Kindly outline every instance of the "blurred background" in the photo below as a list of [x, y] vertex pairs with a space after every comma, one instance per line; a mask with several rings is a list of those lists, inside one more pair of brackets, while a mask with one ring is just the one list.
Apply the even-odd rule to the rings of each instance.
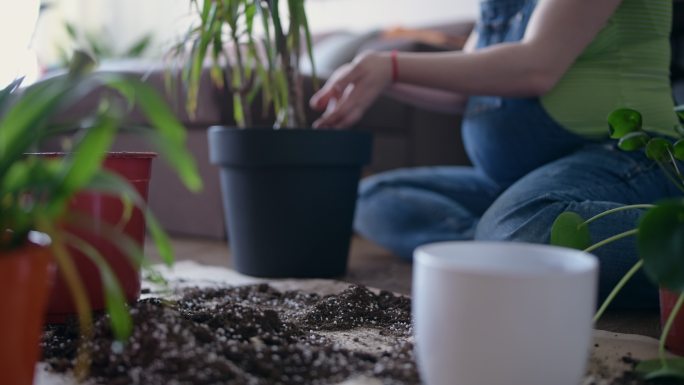
[[[77, 46], [87, 47], [103, 58], [139, 57], [158, 58], [177, 40], [177, 36], [187, 29], [192, 21], [189, 15], [190, 0], [0, 0], [0, 33], [3, 52], [14, 54], [2, 56], [11, 59], [0, 65], [0, 84], [6, 84], [8, 78], [14, 78], [18, 72], [32, 80], [39, 73], [62, 65], [67, 58], [65, 54]], [[474, 18], [477, 10], [477, 0], [309, 0], [306, 4], [312, 31], [316, 34], [338, 31], [358, 33], [394, 28], [413, 28]]]

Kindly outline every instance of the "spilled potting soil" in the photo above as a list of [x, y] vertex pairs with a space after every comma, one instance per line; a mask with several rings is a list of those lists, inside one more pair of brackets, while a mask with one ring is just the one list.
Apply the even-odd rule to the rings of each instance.
[[[98, 318], [93, 346], [91, 376], [96, 383], [120, 384], [332, 384], [359, 377], [372, 377], [386, 384], [420, 384], [413, 357], [413, 346], [411, 342], [410, 300], [387, 292], [374, 293], [363, 287], [353, 286], [339, 294], [326, 296], [298, 291], [280, 292], [265, 284], [232, 288], [210, 289], [186, 289], [178, 301], [169, 301], [155, 298], [140, 300], [131, 310], [135, 326], [130, 340], [124, 345], [114, 342], [106, 317]], [[48, 327], [43, 342], [44, 359], [55, 372], [70, 370], [78, 341], [76, 324]]]
[[[291, 384], [398, 385], [421, 384], [414, 359], [410, 309], [410, 299], [387, 292], [376, 292], [360, 286], [351, 286], [337, 294], [322, 295], [303, 290], [278, 290], [266, 283], [227, 288], [183, 288], [170, 299], [150, 298], [139, 300], [131, 309], [134, 325], [132, 336], [126, 344], [120, 344], [113, 339], [107, 318], [103, 315], [97, 319], [94, 339], [91, 343], [92, 361], [90, 384], [221, 384], [232, 385]], [[78, 342], [78, 329], [75, 323], [47, 327], [43, 340], [43, 360], [51, 372], [65, 373], [71, 370]], [[590, 361], [587, 375], [581, 385], [632, 385], [659, 384], [642, 380], [632, 370], [636, 361], [624, 362], [624, 356], [594, 356]], [[617, 359], [624, 369], [616, 371], [612, 364]], [[659, 382], [670, 385], [678, 382]]]

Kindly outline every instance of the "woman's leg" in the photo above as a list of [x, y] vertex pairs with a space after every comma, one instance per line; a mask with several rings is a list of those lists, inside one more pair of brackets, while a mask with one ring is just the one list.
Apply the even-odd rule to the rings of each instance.
[[428, 167], [401, 169], [386, 172], [366, 178], [361, 183], [357, 205], [354, 228], [359, 234], [379, 244], [405, 259], [411, 259], [413, 250], [418, 246], [430, 242], [473, 238], [474, 230], [480, 216], [495, 199], [501, 189], [493, 182], [473, 168], [455, 166], [451, 167]]
[[[483, 240], [504, 240], [543, 243], [549, 243], [551, 225], [557, 216], [565, 210], [575, 211], [586, 219], [603, 211], [628, 204], [651, 203], [659, 199], [676, 194], [676, 190], [666, 179], [659, 168], [639, 152], [627, 153], [620, 151], [609, 145], [593, 145], [566, 157], [541, 167], [525, 176], [505, 191], [484, 214], [476, 231], [475, 238]], [[605, 298], [625, 272], [637, 262], [634, 237], [611, 243], [598, 249], [593, 252], [600, 260], [600, 298]], [[616, 300], [616, 306], [638, 308], [657, 306], [657, 291], [643, 274], [639, 272]], [[638, 209], [620, 212], [593, 222], [589, 227], [594, 242], [634, 228], [642, 212]]]

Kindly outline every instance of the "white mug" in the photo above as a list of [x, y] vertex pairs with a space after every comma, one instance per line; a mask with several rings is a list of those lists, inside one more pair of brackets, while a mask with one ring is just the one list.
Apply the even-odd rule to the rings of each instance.
[[413, 294], [413, 317], [418, 367], [424, 383], [428, 385], [579, 385], [585, 372], [592, 336], [592, 317], [595, 310], [598, 275], [598, 262], [594, 256], [578, 250], [547, 245], [501, 242], [455, 241], [420, 246], [414, 253]]

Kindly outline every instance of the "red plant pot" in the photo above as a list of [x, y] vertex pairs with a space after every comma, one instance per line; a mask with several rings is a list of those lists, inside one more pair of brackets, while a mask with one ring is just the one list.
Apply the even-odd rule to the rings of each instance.
[[32, 384], [35, 370], [35, 365], [40, 353], [39, 344], [45, 313], [46, 302], [55, 271], [49, 250], [45, 247], [29, 243], [19, 249], [8, 252], [0, 252], [0, 371], [3, 384], [28, 385]]
[[[105, 194], [85, 191], [77, 194], [70, 204], [70, 209], [78, 211], [92, 217], [93, 225], [89, 230], [67, 227], [70, 232], [92, 245], [105, 259], [118, 279], [127, 300], [131, 303], [139, 298], [141, 284], [139, 267], [131, 258], [120, 251], [118, 247], [104, 236], [101, 224], [108, 224], [112, 226], [121, 226], [123, 232], [130, 237], [142, 248], [145, 236], [145, 221], [143, 213], [139, 208], [135, 208], [125, 224], [120, 223], [125, 215], [124, 205], [119, 198]], [[143, 199], [147, 202], [152, 159], [157, 155], [153, 153], [130, 153], [110, 153], [103, 163], [104, 168], [118, 174], [131, 183]], [[105, 298], [99, 270], [89, 258], [77, 249], [70, 247], [70, 251], [87, 292], [92, 310], [97, 311], [105, 308]], [[77, 312], [66, 282], [58, 275], [48, 305], [47, 323], [61, 323]]]
[[[678, 355], [684, 355], [684, 307], [676, 317], [666, 338], [666, 348], [671, 352]], [[660, 309], [661, 325], [664, 326], [672, 311], [674, 306], [677, 301], [679, 294], [664, 289], [660, 289]]]

